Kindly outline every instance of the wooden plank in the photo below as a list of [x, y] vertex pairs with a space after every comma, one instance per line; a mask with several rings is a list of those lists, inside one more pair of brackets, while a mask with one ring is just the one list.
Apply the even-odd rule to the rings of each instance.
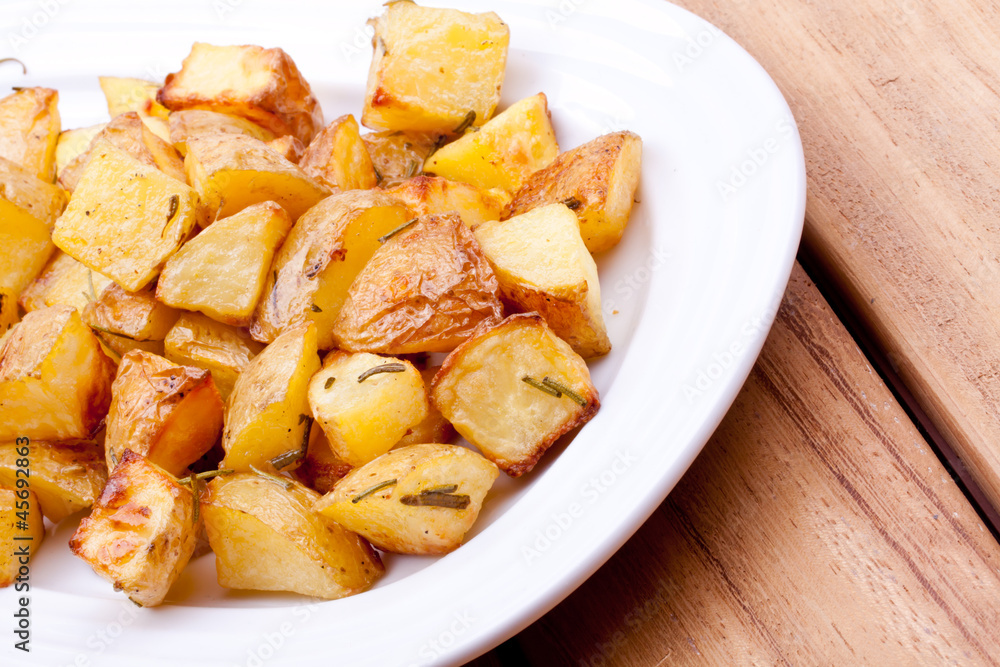
[[1000, 547], [807, 277], [797, 265], [777, 319], [754, 371], [722, 425], [678, 486], [638, 533], [597, 573], [565, 601], [516, 638], [522, 650], [535, 665], [788, 664], [998, 664], [1000, 650]]
[[818, 261], [816, 279], [843, 296], [948, 445], [957, 453], [995, 507], [1000, 507], [1000, 186], [996, 171], [1000, 146], [1000, 3], [984, 0], [857, 2], [831, 3], [776, 0], [767, 3], [679, 0], [679, 4], [713, 22], [747, 49], [775, 79], [788, 100], [800, 128], [807, 161], [809, 195], [804, 245]]

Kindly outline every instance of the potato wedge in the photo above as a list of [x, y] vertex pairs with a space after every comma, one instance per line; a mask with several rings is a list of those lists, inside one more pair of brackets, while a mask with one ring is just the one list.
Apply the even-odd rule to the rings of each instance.
[[509, 42], [509, 28], [494, 12], [473, 14], [456, 10], [423, 7], [411, 2], [389, 3], [383, 15], [370, 21], [374, 28], [374, 52], [368, 78], [362, 122], [365, 126], [376, 129], [431, 131], [450, 133], [464, 123], [483, 125], [492, 115], [500, 98]]
[[57, 249], [38, 277], [22, 292], [18, 302], [27, 312], [60, 304], [71, 306], [82, 312], [88, 303], [97, 299], [112, 282], [110, 279], [90, 269], [66, 253]]
[[465, 182], [483, 188], [501, 188], [510, 193], [516, 192], [532, 173], [550, 164], [558, 155], [559, 149], [551, 123], [546, 97], [543, 92], [515, 103], [481, 127], [478, 132], [469, 133], [439, 149], [426, 160], [424, 167], [425, 172], [452, 180]]
[[448, 356], [432, 384], [430, 399], [463, 436], [512, 478], [530, 471], [545, 451], [563, 434], [589, 421], [599, 408], [599, 399], [585, 362], [562, 340], [555, 335], [537, 314], [510, 315], [500, 326], [483, 330]]
[[27, 488], [0, 487], [0, 588], [9, 587], [20, 576], [22, 581], [29, 581], [30, 575], [28, 563], [43, 541], [45, 534], [44, 524], [38, 502], [34, 493]]
[[499, 474], [497, 466], [475, 452], [459, 446], [443, 444], [417, 444], [394, 450], [347, 474], [332, 491], [317, 502], [315, 508], [322, 514], [366, 538], [377, 548], [391, 552], [421, 555], [449, 553], [461, 545], [465, 535], [477, 519], [484, 499]]
[[191, 488], [182, 485], [171, 475], [140, 455], [126, 449], [89, 517], [84, 518], [69, 543], [73, 553], [90, 564], [96, 573], [113, 584], [116, 590], [123, 591], [131, 601], [140, 606], [155, 606], [163, 602], [170, 588], [190, 559], [202, 528], [202, 521], [196, 509], [196, 499]]
[[164, 342], [166, 358], [175, 363], [187, 366], [195, 366], [210, 371], [223, 400], [227, 401], [239, 375], [254, 357], [262, 351], [264, 346], [251, 338], [247, 331], [223, 324], [197, 313], [185, 313], [178, 320], [168, 334]]
[[471, 228], [488, 220], [499, 220], [505, 208], [510, 201], [510, 195], [505, 191], [498, 188], [487, 190], [468, 184], [431, 176], [417, 176], [394, 186], [385, 188], [386, 192], [406, 203], [417, 216], [454, 212], [459, 214], [465, 224]]
[[457, 214], [422, 217], [384, 242], [354, 281], [333, 328], [334, 337], [340, 347], [346, 350], [397, 354], [450, 351], [470, 336], [480, 323], [497, 324], [503, 316], [496, 279], [474, 237]]
[[596, 264], [581, 237], [579, 220], [564, 204], [558, 203], [541, 207], [502, 222], [492, 221], [481, 224], [473, 231], [497, 277], [503, 301], [509, 312], [537, 312], [543, 316], [550, 328], [585, 359], [606, 354], [611, 348], [602, 313], [601, 294]]
[[420, 372], [409, 362], [365, 353], [349, 353], [334, 351], [324, 359], [322, 369], [313, 376], [309, 384], [309, 404], [313, 416], [326, 435], [332, 451], [340, 458], [354, 466], [362, 465], [390, 450], [409, 429], [423, 421], [428, 413], [426, 391]]
[[112, 389], [112, 400], [108, 414], [105, 447], [108, 469], [113, 470], [127, 449], [142, 455], [172, 475], [178, 475], [212, 448], [222, 432], [224, 405], [210, 373], [202, 368], [177, 365], [162, 357], [139, 350], [134, 350], [123, 356]]
[[324, 124], [321, 106], [289, 55], [278, 48], [265, 49], [258, 46], [218, 46], [196, 42], [177, 73], [169, 74], [158, 94], [158, 101], [172, 111], [184, 109], [207, 109], [243, 117], [271, 131], [278, 136], [288, 134], [294, 136], [307, 145]]
[[261, 295], [273, 256], [291, 228], [292, 221], [283, 208], [274, 202], [269, 201], [252, 205], [232, 216], [218, 220], [184, 245], [166, 263], [157, 284], [156, 297], [165, 304], [193, 311], [199, 311], [221, 322], [237, 326], [248, 326]]
[[160, 85], [154, 82], [135, 78], [102, 76], [98, 79], [105, 96], [109, 114], [111, 118], [127, 112], [136, 112], [151, 132], [164, 141], [170, 142], [169, 129], [167, 121], [169, 110], [157, 102], [156, 98]]
[[257, 139], [241, 134], [214, 133], [193, 136], [188, 139], [185, 166], [188, 179], [202, 199], [211, 220], [228, 217], [251, 205], [267, 201], [274, 201], [283, 207], [294, 220], [331, 193], [330, 190], [309, 177], [297, 166]]
[[158, 168], [164, 173], [186, 184], [183, 159], [173, 146], [152, 132], [144, 123], [136, 112], [130, 110], [115, 117], [93, 138], [88, 149], [76, 157], [61, 170], [58, 184], [69, 191], [74, 191], [90, 159], [91, 151], [102, 142], [109, 142], [144, 164]]
[[389, 187], [409, 178], [419, 175], [427, 158], [436, 148], [440, 135], [436, 133], [393, 131], [370, 132], [361, 136], [371, 158], [381, 186]]
[[276, 134], [240, 116], [203, 109], [183, 109], [169, 113], [170, 138], [171, 142], [181, 155], [186, 155], [187, 150], [186, 145], [188, 138], [193, 136], [216, 133], [242, 134], [250, 136], [266, 143], [276, 139]]
[[371, 158], [365, 145], [361, 138], [357, 121], [349, 114], [336, 119], [316, 136], [307, 148], [298, 164], [309, 176], [331, 188], [337, 188], [341, 190], [368, 189], [377, 186], [378, 180]]
[[90, 437], [107, 414], [111, 398], [111, 385], [115, 372], [114, 363], [102, 350], [96, 337], [82, 321], [78, 312], [70, 306], [56, 306], [28, 313], [9, 333], [0, 350], [0, 441], [12, 441], [19, 437], [60, 440]]
[[55, 152], [62, 126], [58, 108], [58, 94], [55, 90], [39, 87], [21, 89], [12, 94], [0, 99], [0, 157], [10, 160], [44, 182], [51, 183], [55, 180], [56, 170]]
[[289, 591], [326, 599], [340, 598], [367, 590], [385, 571], [378, 555], [364, 539], [350, 532], [313, 510], [319, 494], [288, 478], [266, 478], [253, 473], [217, 477], [210, 482], [202, 499], [202, 509], [209, 541], [216, 556], [218, 583], [226, 588]]
[[60, 133], [56, 149], [56, 157], [57, 175], [61, 175], [66, 166], [77, 157], [88, 150], [94, 137], [106, 127], [106, 123], [100, 123], [88, 127], [65, 130]]
[[[456, 438], [456, 432], [454, 428], [434, 405], [429, 402], [427, 416], [419, 423], [408, 430], [393, 447], [394, 449], [410, 445], [428, 443], [450, 443]], [[431, 366], [420, 371], [425, 388], [429, 388], [440, 366]]]
[[91, 150], [91, 156], [70, 203], [55, 225], [53, 240], [58, 247], [92, 269], [107, 276], [129, 292], [139, 291], [155, 279], [165, 262], [189, 236], [202, 213], [196, 191], [154, 167], [143, 164], [120, 149], [106, 142]]
[[247, 472], [253, 466], [268, 473], [281, 469], [292, 470], [304, 455], [311, 424], [307, 394], [309, 380], [320, 367], [317, 351], [315, 326], [308, 324], [291, 329], [280, 336], [251, 361], [239, 376], [229, 399], [223, 438], [224, 458], [223, 467]]
[[339, 480], [354, 468], [335, 454], [331, 449], [328, 440], [320, 427], [314, 422], [311, 432], [307, 451], [301, 465], [294, 472], [294, 477], [310, 488], [322, 494], [329, 492]]
[[275, 257], [251, 325], [251, 334], [262, 343], [272, 341], [283, 331], [304, 322], [312, 322], [316, 324], [319, 349], [330, 349], [333, 345], [332, 327], [353, 281], [379, 246], [379, 238], [404, 224], [412, 215], [408, 208], [396, 199], [379, 191], [350, 191], [336, 194], [322, 201], [300, 218]]
[[[46, 518], [55, 523], [74, 513], [92, 506], [100, 495], [108, 478], [108, 472], [104, 462], [104, 458], [97, 445], [88, 441], [54, 441], [32, 440], [27, 446], [30, 465], [30, 485], [37, 497], [41, 512]], [[15, 486], [18, 475], [18, 461], [24, 458], [17, 453], [25, 446], [11, 442], [0, 444], [0, 486]]]
[[579, 218], [581, 232], [588, 249], [593, 253], [609, 249], [619, 242], [629, 218], [640, 177], [642, 145], [641, 137], [631, 132], [624, 131], [604, 135], [576, 148], [561, 154], [550, 164], [531, 175], [516, 193], [503, 217], [513, 217], [538, 207], [556, 203], [566, 203]]

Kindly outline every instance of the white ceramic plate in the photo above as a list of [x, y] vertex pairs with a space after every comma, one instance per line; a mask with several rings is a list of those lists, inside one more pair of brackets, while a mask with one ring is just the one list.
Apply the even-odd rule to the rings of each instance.
[[[217, 587], [211, 555], [192, 562], [162, 608], [138, 610], [70, 554], [65, 545], [74, 528], [70, 521], [48, 536], [30, 571], [31, 657], [13, 649], [11, 630], [3, 629], [2, 664], [63, 665], [378, 665], [459, 664], [491, 648], [542, 615], [588, 577], [629, 537], [666, 496], [708, 439], [737, 393], [757, 356], [783, 292], [798, 244], [805, 206], [804, 161], [795, 123], [779, 91], [753, 59], [714, 27], [671, 4], [653, 1], [443, 2], [475, 11], [496, 10], [511, 26], [511, 47], [502, 105], [543, 90], [547, 94], [560, 144], [567, 149], [608, 131], [629, 128], [644, 139], [644, 166], [638, 204], [622, 244], [599, 258], [604, 304], [614, 351], [591, 366], [603, 409], [570, 443], [557, 446], [525, 480], [498, 482], [469, 543], [443, 559], [387, 557], [388, 575], [373, 590], [347, 600], [316, 602], [289, 595], [232, 593]], [[26, 77], [11, 62], [0, 67], [0, 85], [45, 85], [59, 89], [64, 128], [84, 126], [107, 118], [96, 75], [104, 74], [159, 79], [178, 68], [194, 40], [279, 46], [290, 53], [319, 96], [328, 119], [360, 111], [370, 51], [364, 20], [382, 11], [379, 2], [268, 3], [263, 0], [178, 0], [160, 4], [31, 1], [5, 2], [0, 22], [0, 55], [17, 55], [30, 69]], [[10, 588], [0, 593], [0, 613], [11, 627], [17, 596]]]

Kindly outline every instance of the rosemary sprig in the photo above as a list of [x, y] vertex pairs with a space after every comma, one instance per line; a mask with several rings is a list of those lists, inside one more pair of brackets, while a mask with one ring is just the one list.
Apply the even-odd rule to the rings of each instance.
[[521, 378], [523, 382], [534, 388], [559, 399], [562, 395], [560, 391], [541, 382], [527, 375]]
[[373, 375], [381, 373], [388, 373], [405, 372], [406, 367], [403, 363], [394, 362], [380, 365], [367, 370], [358, 376], [358, 383], [362, 382]]
[[356, 496], [351, 500], [352, 504], [356, 504], [365, 498], [381, 490], [397, 484], [397, 479], [389, 479], [374, 485], [365, 490]]
[[563, 384], [546, 376], [542, 381], [542, 384], [562, 393], [581, 406], [586, 407], [588, 403], [584, 398], [574, 391]]
[[188, 476], [177, 480], [179, 484], [184, 485], [191, 484], [193, 480], [203, 480], [212, 478], [221, 475], [227, 475], [232, 474], [236, 471], [232, 469], [217, 469], [203, 472]]
[[16, 58], [11, 57], [8, 57], [0, 59], [0, 64], [8, 62], [14, 62], [21, 65], [24, 75], [28, 74], [27, 73], [26, 65], [23, 62]]
[[292, 489], [293, 484], [289, 479], [276, 475], [265, 472], [252, 465], [250, 465], [251, 470], [259, 476], [270, 482], [280, 485], [286, 490]]
[[432, 490], [427, 490], [416, 494], [401, 496], [400, 502], [405, 505], [410, 506], [428, 506], [439, 507], [462, 510], [468, 507], [471, 502], [470, 496], [463, 494], [444, 493]]
[[335, 382], [336, 378], [331, 376], [325, 381], [324, 386], [324, 390], [328, 390], [332, 387]]
[[385, 243], [389, 239], [400, 232], [407, 228], [416, 222], [418, 218], [414, 218], [394, 229], [383, 236], [378, 238], [379, 244]]
[[191, 477], [191, 490], [193, 495], [194, 503], [192, 516], [193, 524], [197, 527], [200, 511], [200, 498], [199, 481], [197, 476]]
[[454, 131], [455, 134], [462, 134], [475, 122], [477, 115], [475, 110], [470, 110]]
[[87, 324], [91, 329], [107, 334], [119, 337], [138, 342], [138, 339], [132, 337], [128, 335], [112, 331], [109, 329], [96, 325], [92, 324]]
[[314, 312], [319, 313], [323, 312], [321, 308], [317, 305], [315, 303], [311, 304], [310, 309]]
[[574, 196], [572, 196], [560, 202], [571, 210], [576, 210], [581, 206], [582, 202]]
[[269, 460], [269, 462], [275, 469], [280, 470], [290, 465], [296, 461], [304, 457], [305, 451], [301, 448], [287, 451]]

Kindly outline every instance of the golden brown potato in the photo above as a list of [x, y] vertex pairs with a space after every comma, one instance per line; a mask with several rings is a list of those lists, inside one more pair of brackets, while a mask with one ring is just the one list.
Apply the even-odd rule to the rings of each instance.
[[361, 136], [372, 160], [380, 186], [389, 187], [409, 178], [419, 175], [427, 158], [436, 148], [440, 135], [435, 133], [393, 131], [370, 132]]
[[456, 10], [421, 7], [411, 2], [389, 3], [383, 15], [369, 22], [374, 28], [374, 53], [369, 72], [362, 122], [365, 126], [376, 129], [454, 132], [463, 124], [481, 125], [492, 116], [500, 97], [509, 42], [509, 28], [494, 12], [473, 14]]
[[0, 548], [0, 588], [8, 587], [16, 580], [27, 581], [31, 578], [28, 564], [32, 556], [37, 550], [45, 536], [44, 524], [38, 502], [34, 493], [26, 487], [20, 488], [0, 486]]
[[263, 345], [252, 339], [247, 331], [223, 324], [197, 313], [184, 313], [168, 333], [164, 342], [166, 358], [178, 364], [203, 368], [210, 371], [223, 400], [227, 401], [239, 375], [252, 359], [263, 350]]
[[641, 137], [631, 132], [624, 131], [601, 136], [588, 143], [561, 154], [550, 164], [531, 175], [515, 195], [503, 217], [513, 217], [544, 205], [562, 203], [570, 207], [579, 219], [584, 242], [592, 253], [609, 249], [618, 243], [627, 224], [640, 178], [642, 145]]
[[191, 488], [180, 484], [174, 477], [140, 455], [127, 449], [110, 477], [91, 515], [83, 520], [70, 541], [70, 547], [73, 553], [91, 565], [95, 572], [128, 596], [131, 601], [140, 606], [155, 606], [163, 602], [170, 588], [190, 559], [202, 528], [202, 521], [196, 509], [196, 500]]
[[237, 326], [248, 325], [263, 290], [273, 257], [293, 223], [283, 208], [272, 201], [252, 205], [232, 216], [218, 220], [186, 243], [166, 263], [157, 284], [156, 297], [162, 302], [178, 308], [201, 312], [221, 322]]
[[68, 200], [66, 193], [59, 187], [39, 179], [29, 172], [11, 161], [0, 157], [0, 200], [4, 200], [18, 207], [44, 223], [47, 229], [51, 230], [56, 220], [66, 207]]
[[95, 272], [62, 251], [56, 250], [46, 266], [36, 279], [20, 294], [19, 303], [27, 312], [59, 304], [71, 306], [82, 312], [88, 303], [96, 299], [111, 284], [111, 280], [99, 273]]
[[515, 103], [487, 123], [477, 132], [468, 133], [453, 142], [442, 147], [429, 157], [424, 166], [424, 172], [486, 188], [501, 188], [510, 193], [516, 192], [531, 174], [549, 164], [557, 157], [559, 150], [552, 125], [545, 95], [540, 93]]
[[53, 183], [56, 173], [55, 152], [61, 130], [57, 91], [47, 88], [34, 87], [21, 89], [12, 94], [0, 99], [0, 157], [10, 160], [44, 182]]
[[17, 295], [31, 283], [42, 270], [54, 250], [50, 235], [52, 221], [65, 205], [66, 198], [60, 189], [36, 178], [7, 160], [0, 158], [0, 288], [6, 288]]
[[308, 487], [322, 494], [329, 492], [339, 480], [343, 478], [353, 467], [335, 454], [331, 449], [328, 441], [321, 428], [314, 422], [311, 432], [307, 451], [301, 465], [293, 473], [296, 478]]
[[[454, 428], [433, 404], [429, 404], [427, 416], [421, 422], [407, 430], [403, 437], [393, 447], [398, 448], [410, 445], [426, 443], [450, 443], [456, 438], [456, 432]], [[425, 388], [429, 388], [434, 377], [441, 366], [431, 366], [420, 371]]]
[[482, 222], [489, 220], [498, 220], [510, 200], [510, 195], [500, 189], [485, 190], [472, 185], [431, 176], [418, 176], [384, 189], [390, 194], [405, 202], [417, 216], [457, 212], [468, 227], [472, 228]]
[[115, 283], [109, 283], [95, 301], [88, 303], [82, 314], [84, 322], [99, 332], [106, 332], [137, 341], [162, 341], [180, 316], [181, 312], [156, 300], [153, 287], [136, 292], [128, 292]]
[[267, 49], [257, 46], [217, 46], [196, 42], [177, 73], [168, 75], [158, 95], [158, 101], [172, 111], [183, 109], [207, 109], [243, 117], [271, 131], [277, 136], [291, 134], [307, 145], [323, 125], [323, 114], [319, 103], [293, 61], [285, 52], [277, 48]]
[[[30, 485], [37, 497], [41, 512], [46, 518], [55, 523], [72, 514], [92, 506], [100, 495], [108, 477], [103, 455], [95, 443], [87, 441], [53, 441], [33, 440], [26, 446], [30, 463]], [[24, 458], [19, 452], [23, 452], [25, 445], [12, 442], [0, 444], [0, 485], [12, 487], [17, 484], [19, 463]]]
[[598, 392], [591, 382], [587, 364], [535, 314], [511, 315], [493, 329], [484, 329], [448, 356], [432, 384], [430, 399], [463, 436], [510, 476], [517, 477], [531, 470], [545, 451], [563, 434], [589, 421], [599, 408]]
[[181, 155], [186, 155], [187, 150], [186, 145], [188, 138], [193, 136], [216, 133], [242, 134], [250, 136], [266, 143], [276, 139], [276, 134], [244, 118], [230, 114], [203, 109], [183, 109], [169, 113], [170, 141]]
[[78, 312], [70, 306], [56, 306], [28, 313], [9, 333], [0, 349], [0, 441], [12, 441], [19, 437], [59, 440], [90, 437], [105, 417], [111, 400], [111, 385], [115, 372], [114, 363], [102, 350], [96, 337], [82, 321]]
[[65, 130], [60, 133], [56, 149], [56, 157], [57, 175], [61, 175], [66, 166], [78, 156], [87, 151], [94, 137], [105, 128], [106, 123], [100, 123], [88, 127]]
[[144, 123], [136, 112], [130, 111], [116, 116], [93, 138], [87, 150], [76, 157], [61, 170], [58, 184], [69, 191], [74, 191], [96, 145], [99, 151], [101, 142], [109, 142], [144, 164], [158, 168], [166, 174], [186, 184], [183, 159], [174, 147], [152, 132]]
[[[0, 287], [0, 336], [4, 335], [19, 321], [18, 304], [18, 295], [13, 289], [5, 287]], [[0, 342], [1, 347], [3, 342]]]
[[113, 397], [108, 415], [105, 445], [108, 469], [113, 470], [126, 449], [142, 455], [171, 474], [178, 475], [212, 448], [222, 431], [224, 406], [210, 372], [200, 368], [175, 364], [162, 357], [139, 350], [133, 350], [123, 356], [112, 389]]
[[506, 220], [486, 222], [475, 229], [474, 233], [497, 277], [503, 301], [509, 312], [537, 312], [543, 316], [550, 328], [585, 359], [606, 354], [611, 348], [603, 318], [597, 267], [580, 234], [580, 224], [573, 212], [563, 204], [552, 204]]
[[135, 78], [103, 76], [98, 79], [105, 96], [109, 114], [111, 118], [127, 112], [137, 112], [143, 122], [158, 138], [170, 143], [169, 128], [166, 121], [170, 111], [155, 100], [160, 86], [153, 82]]
[[143, 164], [120, 149], [106, 142], [95, 148], [66, 210], [56, 223], [52, 239], [58, 247], [92, 269], [107, 276], [128, 291], [138, 291], [153, 281], [166, 261], [188, 237], [202, 213], [196, 190], [153, 167]]
[[290, 135], [284, 135], [273, 140], [266, 142], [269, 147], [290, 162], [296, 164], [300, 162], [306, 150], [306, 146], [298, 139]]
[[322, 369], [313, 376], [309, 384], [309, 403], [313, 416], [326, 435], [332, 451], [340, 458], [354, 466], [362, 465], [390, 450], [407, 431], [426, 418], [428, 411], [426, 391], [421, 375], [411, 363], [399, 359], [371, 354], [334, 351], [325, 357]]
[[474, 237], [457, 214], [421, 217], [413, 224], [390, 237], [374, 254], [353, 283], [333, 328], [335, 339], [344, 350], [400, 354], [449, 351], [468, 338], [479, 324], [497, 324], [503, 316], [496, 279]]
[[311, 421], [307, 396], [309, 380], [320, 367], [316, 344], [315, 326], [309, 324], [290, 329], [268, 346], [248, 364], [238, 378], [229, 399], [223, 441], [225, 456], [222, 467], [248, 472], [252, 466], [267, 472], [294, 469], [305, 454]]
[[418, 444], [394, 450], [349, 473], [314, 506], [320, 513], [366, 538], [377, 548], [393, 552], [419, 555], [448, 553], [458, 547], [477, 518], [484, 499], [499, 473], [496, 465], [469, 449], [448, 444]]
[[349, 191], [336, 194], [324, 200], [304, 214], [294, 226], [274, 259], [251, 325], [252, 336], [262, 342], [271, 342], [285, 329], [306, 322], [314, 322], [317, 328], [319, 350], [333, 347], [332, 326], [353, 281], [379, 246], [379, 238], [402, 225], [412, 217], [409, 209], [395, 198], [377, 191]]
[[378, 180], [371, 158], [365, 145], [360, 136], [358, 124], [351, 114], [338, 117], [312, 140], [299, 162], [299, 166], [310, 176], [331, 188], [337, 188], [341, 190], [368, 189], [377, 186]]
[[319, 494], [288, 478], [247, 474], [216, 477], [210, 482], [201, 503], [209, 541], [216, 556], [218, 583], [226, 588], [290, 591], [326, 599], [340, 598], [367, 590], [385, 571], [378, 555], [364, 539], [350, 532], [313, 510]]
[[257, 139], [241, 134], [214, 133], [191, 136], [187, 141], [185, 168], [189, 181], [198, 192], [211, 220], [228, 217], [251, 205], [267, 201], [274, 201], [283, 207], [293, 220], [330, 194], [330, 190], [309, 177], [297, 166]]

